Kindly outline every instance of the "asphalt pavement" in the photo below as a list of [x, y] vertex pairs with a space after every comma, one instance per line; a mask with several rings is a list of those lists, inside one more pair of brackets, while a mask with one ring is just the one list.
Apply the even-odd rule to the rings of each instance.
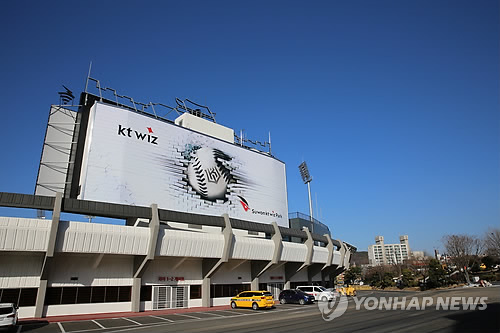
[[[411, 332], [500, 332], [500, 286], [489, 288], [467, 288], [421, 292], [381, 291], [369, 291], [359, 292], [356, 298], [346, 299], [346, 311], [340, 316], [331, 320], [321, 313], [317, 304], [303, 305], [293, 304], [277, 305], [272, 309], [255, 311], [250, 309], [231, 309], [165, 314], [110, 318], [73, 321], [51, 322], [42, 321], [36, 322], [24, 322], [11, 332], [53, 333], [99, 332], [126, 332], [135, 333], [158, 332], [255, 332], [259, 331], [276, 332]], [[447, 296], [450, 300], [448, 304], [453, 305], [453, 297], [464, 301], [473, 300], [479, 305], [473, 310], [462, 305], [446, 310], [442, 307], [436, 308], [438, 298], [445, 303]], [[398, 297], [400, 303], [404, 296], [407, 304], [390, 310], [374, 306], [383, 298], [388, 299]], [[420, 308], [424, 301], [430, 302], [431, 297], [433, 304], [424, 309]], [[332, 304], [332, 309], [341, 308], [340, 303]], [[407, 309], [412, 301], [414, 306]]]

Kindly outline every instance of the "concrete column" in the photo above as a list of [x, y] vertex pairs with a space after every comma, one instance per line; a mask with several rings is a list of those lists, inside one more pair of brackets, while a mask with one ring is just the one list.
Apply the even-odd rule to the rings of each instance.
[[223, 230], [224, 242], [224, 247], [222, 257], [219, 259], [211, 259], [207, 258], [203, 259], [202, 264], [202, 307], [211, 307], [210, 283], [210, 279], [215, 273], [223, 264], [228, 262], [232, 255], [233, 246], [234, 242], [234, 236], [232, 228], [228, 214], [223, 214], [222, 217], [224, 218], [225, 226]]
[[258, 277], [256, 277], [251, 280], [251, 290], [259, 290], [260, 278]]
[[211, 278], [209, 277], [204, 277], [202, 281], [202, 307], [211, 307], [211, 296], [210, 292]]
[[60, 218], [62, 203], [62, 193], [58, 192], [55, 198], [51, 224], [48, 237], [47, 244], [47, 249], [45, 255], [44, 261], [42, 266], [40, 278], [40, 284], [37, 293], [37, 297], [35, 307], [35, 312], [34, 316], [37, 318], [42, 318], [44, 315], [44, 303], [46, 291], [48, 285], [48, 281], [50, 272], [50, 268], [52, 264], [54, 255], [58, 229]]
[[140, 291], [142, 283], [142, 277], [148, 266], [155, 256], [158, 239], [159, 229], [159, 217], [158, 208], [157, 204], [151, 204], [152, 213], [152, 217], [149, 223], [150, 235], [149, 240], [148, 251], [146, 256], [140, 256], [134, 258], [134, 272], [132, 288], [131, 299], [131, 312], [140, 312]]
[[131, 311], [134, 312], [140, 312], [140, 293], [142, 281], [142, 277], [134, 277], [133, 279], [131, 297]]

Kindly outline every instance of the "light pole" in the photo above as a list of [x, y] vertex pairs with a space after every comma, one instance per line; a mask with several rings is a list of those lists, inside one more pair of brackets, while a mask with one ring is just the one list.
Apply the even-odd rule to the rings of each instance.
[[302, 162], [299, 166], [299, 170], [301, 174], [302, 179], [305, 184], [307, 184], [308, 188], [309, 205], [311, 224], [312, 230], [310, 231], [314, 232], [314, 226], [313, 213], [311, 196], [310, 185], [311, 180], [312, 182], [312, 178], [310, 175], [306, 162]]

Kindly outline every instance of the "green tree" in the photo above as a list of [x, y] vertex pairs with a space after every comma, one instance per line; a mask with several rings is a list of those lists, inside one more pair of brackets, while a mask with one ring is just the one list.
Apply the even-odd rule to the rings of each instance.
[[360, 278], [361, 276], [361, 268], [357, 266], [352, 266], [345, 272], [344, 277], [345, 283], [350, 285], [354, 283], [354, 281]]
[[435, 288], [447, 285], [447, 281], [446, 272], [439, 261], [435, 259], [431, 259], [429, 262], [428, 279], [426, 284], [428, 289], [429, 288]]
[[400, 287], [402, 288], [407, 287], [413, 287], [417, 285], [416, 281], [415, 280], [413, 272], [409, 269], [407, 268], [403, 268], [402, 271], [401, 283]]

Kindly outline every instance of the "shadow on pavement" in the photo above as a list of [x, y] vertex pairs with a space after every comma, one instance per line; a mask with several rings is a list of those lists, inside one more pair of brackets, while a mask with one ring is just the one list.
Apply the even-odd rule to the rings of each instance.
[[456, 321], [456, 322], [453, 328], [453, 332], [493, 332], [497, 333], [500, 332], [500, 303], [490, 303], [485, 310], [477, 310], [447, 315], [446, 317]]

